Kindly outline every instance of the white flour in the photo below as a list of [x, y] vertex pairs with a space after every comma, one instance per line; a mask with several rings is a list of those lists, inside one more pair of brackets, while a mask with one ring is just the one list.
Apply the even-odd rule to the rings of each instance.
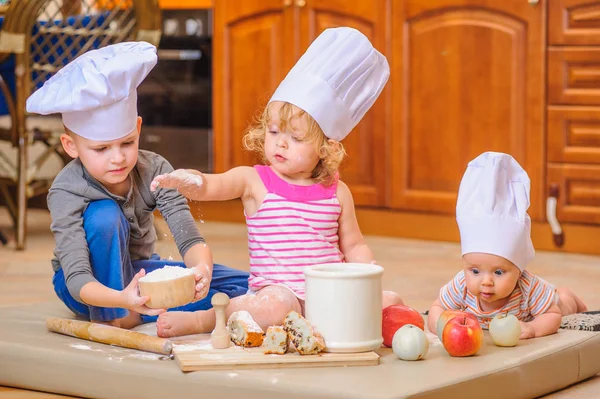
[[209, 340], [205, 341], [201, 341], [196, 343], [186, 344], [177, 344], [173, 343], [173, 348], [178, 352], [183, 352], [199, 350], [211, 350], [213, 349], [212, 345]]
[[142, 351], [118, 347], [110, 345], [106, 345], [104, 349], [97, 348], [93, 348], [89, 345], [83, 344], [70, 344], [69, 346], [76, 349], [95, 352], [100, 352], [106, 355], [109, 360], [120, 362], [127, 358], [132, 358], [150, 360], [159, 360], [163, 355]]
[[166, 266], [162, 268], [155, 270], [149, 273], [145, 276], [140, 279], [141, 282], [156, 282], [161, 281], [170, 280], [193, 274], [193, 270], [177, 266]]
[[254, 320], [248, 311], [242, 310], [233, 313], [230, 317], [228, 321], [228, 326], [237, 321], [241, 321], [245, 323], [248, 332], [258, 332], [263, 333], [263, 331], [260, 327]]
[[161, 187], [161, 181], [164, 180], [168, 181], [174, 179], [176, 183], [167, 184], [167, 187], [176, 188], [184, 186], [195, 186], [200, 187], [203, 183], [202, 177], [199, 174], [191, 173], [184, 169], [179, 169], [175, 171], [168, 174], [158, 176], [152, 181], [150, 189], [151, 191], [155, 191], [157, 188]]
[[173, 174], [181, 179], [185, 185], [192, 185], [201, 186], [203, 183], [201, 176], [198, 175], [193, 173], [188, 172], [185, 170], [178, 170], [173, 173]]
[[84, 350], [97, 351], [103, 351], [100, 349], [92, 349], [91, 346], [83, 344], [70, 344], [70, 346], [76, 349]]

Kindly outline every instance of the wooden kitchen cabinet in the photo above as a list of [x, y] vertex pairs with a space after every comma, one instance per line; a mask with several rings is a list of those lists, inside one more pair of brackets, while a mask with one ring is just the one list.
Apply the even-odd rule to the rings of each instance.
[[[354, 0], [280, 0], [254, 1], [216, 0], [214, 4], [214, 128], [214, 168], [218, 173], [235, 166], [256, 164], [257, 160], [242, 148], [242, 137], [250, 121], [264, 106], [279, 83], [314, 39], [326, 28], [341, 26], [350, 26], [362, 31], [382, 53], [386, 54], [389, 50], [386, 46], [387, 20], [391, 3], [387, 0], [368, 1]], [[386, 177], [385, 172], [389, 158], [388, 148], [389, 88], [382, 95], [363, 120], [343, 142], [348, 154], [341, 171], [341, 176], [353, 192], [355, 203], [359, 205], [384, 206], [386, 199]]]
[[532, 238], [537, 249], [557, 249], [546, 216], [546, 202], [551, 193], [558, 193], [556, 215], [565, 236], [561, 250], [600, 254], [600, 66], [600, 0], [376, 0], [247, 0], [215, 0], [214, 55], [214, 160], [216, 171], [256, 162], [242, 150], [242, 135], [248, 123], [267, 101], [274, 89], [315, 37], [325, 28], [346, 25], [362, 30], [389, 60], [391, 71], [390, 81], [372, 110], [344, 142], [349, 153], [342, 170], [342, 179], [349, 184], [358, 206], [357, 214], [365, 233], [429, 239], [456, 240], [455, 207], [459, 184], [468, 162], [484, 151], [498, 151], [512, 154], [526, 170], [531, 179]]
[[547, 119], [547, 139], [548, 161], [554, 163], [600, 164], [600, 107], [568, 106], [548, 106]]
[[497, 151], [512, 154], [527, 171], [531, 179], [531, 217], [538, 220], [543, 218], [544, 191], [544, 132], [543, 128], [544, 94], [544, 1], [532, 6], [526, 1], [463, 0], [406, 0], [393, 2], [392, 45], [392, 157], [391, 180], [393, 209], [454, 215], [459, 184], [468, 162], [484, 151]]
[[262, 107], [294, 61], [295, 48], [299, 47], [299, 39], [289, 27], [294, 25], [297, 16], [294, 8], [282, 5], [282, 0], [241, 1], [231, 0], [217, 0], [214, 5], [213, 64], [213, 129], [214, 135], [213, 148], [214, 172], [222, 172], [234, 166], [255, 164], [253, 157], [243, 149], [242, 138], [247, 127]]
[[556, 218], [561, 225], [572, 223], [596, 226], [600, 225], [600, 26], [600, 2], [591, 0], [560, 0], [550, 3], [548, 11], [548, 38], [549, 46], [547, 50], [548, 68], [547, 78], [548, 96], [547, 119], [547, 185], [549, 195], [557, 195]]
[[548, 49], [548, 104], [593, 105], [600, 105], [600, 46], [588, 47], [579, 47], [556, 46]]
[[600, 3], [596, 0], [551, 0], [548, 10], [548, 45], [600, 45]]
[[585, 224], [600, 224], [600, 165], [582, 165], [560, 164], [552, 164], [548, 166], [548, 186], [555, 185], [558, 190], [557, 207], [557, 218], [561, 223], [570, 222]]

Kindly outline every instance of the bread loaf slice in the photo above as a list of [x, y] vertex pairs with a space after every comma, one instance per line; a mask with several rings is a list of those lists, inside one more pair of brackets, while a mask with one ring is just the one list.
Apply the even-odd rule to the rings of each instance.
[[245, 311], [238, 311], [231, 314], [227, 324], [230, 333], [232, 342], [236, 345], [244, 347], [258, 347], [262, 345], [264, 337], [264, 332], [258, 324], [253, 319], [249, 312]]
[[319, 332], [301, 315], [295, 311], [291, 311], [286, 316], [284, 320], [284, 328], [288, 335], [290, 340], [296, 348], [297, 352], [303, 355], [316, 354], [324, 350], [325, 348], [325, 343], [323, 338]]
[[289, 339], [288, 335], [283, 326], [270, 326], [267, 330], [263, 345], [265, 347], [264, 354], [284, 354], [288, 351], [289, 343]]

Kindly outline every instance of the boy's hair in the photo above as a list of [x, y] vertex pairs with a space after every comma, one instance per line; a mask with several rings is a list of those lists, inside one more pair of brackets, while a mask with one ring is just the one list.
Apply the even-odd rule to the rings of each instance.
[[[315, 149], [320, 159], [311, 176], [316, 182], [325, 186], [331, 186], [336, 180], [339, 167], [345, 155], [345, 151], [341, 142], [329, 139], [325, 135], [316, 121], [306, 112], [290, 103], [284, 102], [279, 111], [280, 131], [291, 130], [291, 119], [296, 118], [306, 117], [308, 127], [307, 132], [303, 139], [315, 144]], [[243, 144], [246, 149], [260, 154], [262, 161], [266, 163], [264, 148], [265, 135], [271, 120], [270, 107], [268, 103], [263, 111], [247, 129], [243, 138]]]
[[63, 124], [65, 134], [69, 135], [69, 136], [73, 137], [77, 136], [77, 134], [73, 132]]

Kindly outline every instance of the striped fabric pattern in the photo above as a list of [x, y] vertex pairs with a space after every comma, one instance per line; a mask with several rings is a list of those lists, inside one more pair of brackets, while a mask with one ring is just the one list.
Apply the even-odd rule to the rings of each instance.
[[282, 180], [267, 166], [255, 166], [268, 192], [258, 211], [253, 216], [246, 216], [250, 265], [249, 289], [256, 291], [268, 285], [283, 285], [289, 287], [299, 299], [305, 299], [305, 281], [303, 271], [305, 267], [317, 264], [343, 261], [344, 257], [339, 249], [338, 224], [341, 208], [335, 193], [335, 187], [329, 187], [325, 191], [321, 185], [307, 186], [294, 186]]
[[477, 317], [482, 328], [487, 329], [491, 321], [496, 315], [508, 313], [514, 315], [521, 321], [528, 322], [547, 311], [550, 306], [557, 303], [558, 299], [557, 290], [553, 285], [525, 270], [521, 274], [516, 287], [505, 306], [499, 309], [488, 312], [481, 310], [477, 298], [466, 289], [464, 270], [460, 270], [448, 284], [441, 288], [439, 298], [442, 305], [445, 309], [461, 310], [473, 314]]

